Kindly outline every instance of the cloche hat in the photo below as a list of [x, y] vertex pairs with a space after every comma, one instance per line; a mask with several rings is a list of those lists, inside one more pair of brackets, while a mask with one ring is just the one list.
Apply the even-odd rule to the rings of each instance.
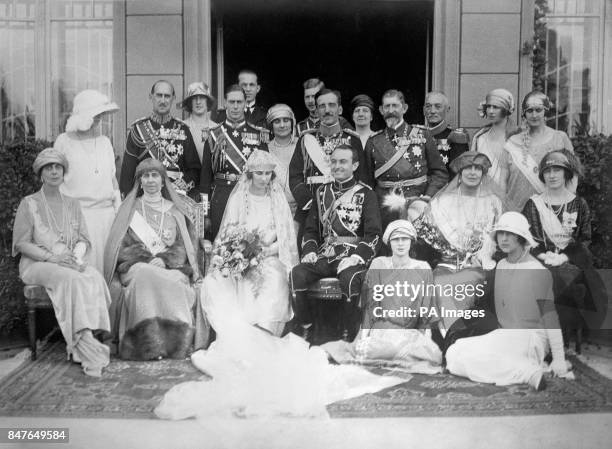
[[496, 242], [496, 233], [499, 231], [503, 231], [512, 233], [522, 237], [526, 240], [528, 246], [533, 247], [539, 246], [538, 244], [534, 239], [529, 229], [529, 224], [525, 216], [517, 212], [507, 212], [502, 214], [498, 222], [494, 225], [493, 229], [490, 233], [491, 238]]

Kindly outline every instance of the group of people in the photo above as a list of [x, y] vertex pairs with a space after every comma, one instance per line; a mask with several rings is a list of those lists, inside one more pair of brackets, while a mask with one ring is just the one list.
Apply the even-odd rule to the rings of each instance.
[[[526, 382], [538, 390], [544, 386], [545, 358], [550, 350], [554, 375], [568, 376], [561, 329], [569, 322], [596, 328], [605, 315], [605, 293], [593, 267], [588, 246], [591, 236], [589, 207], [575, 192], [581, 168], [566, 134], [545, 126], [550, 102], [540, 91], [527, 94], [520, 108], [526, 125], [520, 130], [510, 120], [515, 108], [512, 94], [503, 88], [489, 92], [480, 108], [488, 123], [470, 141], [468, 133], [447, 125], [448, 99], [440, 92], [429, 92], [424, 105], [425, 125], [409, 125], [402, 119], [408, 107], [400, 90], [387, 90], [378, 109], [387, 126], [376, 133], [369, 127], [377, 108], [369, 95], [357, 95], [351, 103], [354, 128], [342, 117], [341, 94], [313, 78], [304, 83], [304, 103], [310, 115], [299, 123], [289, 105], [277, 104], [265, 111], [255, 100], [260, 88], [255, 72], [244, 70], [225, 94], [225, 110], [218, 110], [205, 82], [192, 83], [180, 105], [190, 116], [184, 121], [171, 116], [175, 87], [162, 79], [151, 86], [152, 114], [131, 124], [118, 183], [113, 150], [108, 138], [99, 134], [99, 120], [119, 108], [101, 93], [87, 89], [76, 96], [65, 133], [39, 154], [32, 168], [43, 184], [39, 191], [22, 199], [14, 223], [13, 254], [21, 254], [20, 275], [24, 282], [46, 287], [67, 344], [67, 353], [88, 375], [99, 376], [110, 361], [108, 342], [115, 340], [119, 357], [136, 360], [186, 357], [191, 351], [194, 364], [214, 377], [242, 378], [263, 376], [293, 387], [302, 376], [271, 374], [270, 369], [306, 370], [305, 360], [327, 373], [328, 359], [340, 364], [391, 365], [413, 372], [438, 373], [444, 365], [451, 373], [501, 385]], [[318, 317], [307, 290], [321, 278], [337, 278], [342, 295], [343, 338], [308, 350]], [[159, 414], [165, 417], [198, 415], [175, 404], [201, 387], [187, 386], [172, 391]], [[204, 232], [195, 233], [194, 208], [201, 195], [210, 196], [210, 212]], [[231, 257], [251, 262], [246, 270], [230, 273], [224, 263]], [[249, 258], [244, 233], [257, 235], [257, 257]], [[388, 286], [400, 285], [424, 286], [410, 297]], [[213, 254], [209, 264], [202, 266], [200, 253]], [[243, 240], [230, 241], [239, 229]]]

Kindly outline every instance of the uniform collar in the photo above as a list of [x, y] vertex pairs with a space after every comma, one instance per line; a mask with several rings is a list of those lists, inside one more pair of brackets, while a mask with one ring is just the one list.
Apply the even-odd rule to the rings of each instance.
[[405, 125], [407, 124], [403, 118], [398, 124], [392, 127], [388, 127], [386, 128], [396, 133], [400, 133]]
[[441, 122], [436, 125], [432, 127], [427, 126], [429, 130], [432, 135], [436, 135], [443, 131], [447, 126], [447, 124], [445, 120], [442, 120]]
[[342, 128], [340, 126], [339, 122], [337, 122], [333, 125], [329, 126], [325, 125], [322, 123], [320, 123], [319, 128], [320, 134], [325, 137], [329, 137], [337, 134], [341, 132]]
[[245, 109], [251, 109], [255, 107], [256, 101], [252, 101], [254, 102], [248, 103], [245, 105]]
[[174, 118], [169, 114], [162, 116], [156, 113], [152, 113], [149, 117], [153, 122], [160, 124], [165, 124], [169, 122]]
[[247, 123], [244, 120], [235, 124], [226, 119], [225, 121], [225, 125], [232, 129], [236, 129], [241, 127], [245, 125]]
[[349, 188], [353, 187], [356, 183], [354, 176], [351, 176], [350, 178], [344, 181], [338, 181], [334, 180], [333, 182], [333, 186], [337, 189], [342, 190], [346, 190]]

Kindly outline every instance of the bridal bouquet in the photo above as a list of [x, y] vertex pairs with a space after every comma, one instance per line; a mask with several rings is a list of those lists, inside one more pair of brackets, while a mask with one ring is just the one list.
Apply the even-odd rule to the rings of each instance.
[[262, 250], [261, 235], [257, 230], [253, 231], [249, 231], [243, 226], [235, 224], [229, 224], [222, 232], [218, 242], [213, 249], [211, 264], [211, 268], [220, 272], [222, 276], [227, 277], [232, 276], [236, 278], [241, 278], [258, 266], [263, 256]]

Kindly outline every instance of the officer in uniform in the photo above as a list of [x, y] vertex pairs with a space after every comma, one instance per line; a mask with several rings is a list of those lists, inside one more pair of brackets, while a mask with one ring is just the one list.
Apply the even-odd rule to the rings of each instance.
[[448, 98], [441, 92], [432, 91], [427, 94], [423, 109], [426, 125], [430, 133], [437, 143], [437, 147], [449, 173], [451, 173], [450, 164], [453, 160], [461, 154], [469, 150], [469, 134], [464, 128], [458, 128], [454, 129], [446, 123], [446, 116], [450, 108]]
[[297, 203], [297, 211], [294, 219], [300, 224], [299, 240], [308, 211], [311, 207], [314, 193], [319, 186], [332, 180], [330, 161], [332, 151], [340, 145], [347, 145], [356, 150], [359, 156], [359, 174], [358, 179], [367, 182], [366, 170], [361, 142], [357, 133], [350, 129], [341, 127], [338, 119], [342, 111], [340, 92], [328, 89], [323, 89], [317, 93], [316, 101], [318, 113], [321, 118], [318, 128], [306, 131], [299, 139], [289, 166], [289, 184], [291, 192]]
[[170, 111], [175, 98], [174, 86], [169, 81], [159, 80], [153, 84], [149, 97], [152, 103], [153, 111], [150, 116], [136, 120], [129, 128], [125, 152], [123, 158], [119, 185], [122, 194], [127, 195], [133, 186], [136, 167], [143, 159], [151, 157], [161, 161], [165, 167], [177, 191], [193, 196], [197, 193], [200, 180], [201, 165], [193, 138], [187, 125], [180, 120], [171, 116]]
[[427, 203], [436, 192], [448, 182], [448, 173], [432, 137], [425, 127], [418, 125], [408, 125], [402, 118], [408, 108], [401, 92], [397, 90], [388, 90], [383, 96], [380, 111], [386, 121], [387, 127], [371, 136], [366, 144], [365, 155], [369, 171], [373, 176], [376, 191], [381, 207], [381, 216], [383, 229], [392, 221], [401, 217], [401, 212], [391, 210], [385, 206], [385, 199], [389, 195], [400, 198], [408, 209], [409, 218], [413, 219], [422, 213]]
[[[303, 83], [304, 93], [304, 103], [309, 113], [309, 116], [296, 124], [296, 130], [297, 136], [301, 137], [305, 132], [318, 129], [320, 122], [316, 102], [316, 97], [319, 91], [325, 88], [324, 82], [317, 78], [312, 78], [307, 80]], [[340, 125], [343, 129], [353, 129], [349, 122], [340, 115], [338, 118]]]
[[253, 151], [257, 149], [267, 151], [268, 130], [257, 127], [245, 121], [244, 106], [246, 97], [243, 89], [238, 85], [231, 85], [226, 92], [225, 99], [227, 107], [227, 117], [223, 123], [211, 130], [210, 137], [204, 147], [203, 153], [200, 192], [208, 195], [212, 194], [210, 213], [211, 229], [211, 239], [214, 239], [219, 229], [225, 208], [231, 192], [243, 171], [246, 163]]
[[[264, 107], [256, 103], [256, 97], [262, 87], [258, 84], [258, 78], [256, 73], [250, 70], [245, 69], [240, 72], [238, 76], [238, 85], [244, 90], [246, 97], [246, 101], [244, 107], [244, 113], [246, 122], [258, 127], [265, 127], [266, 123], [267, 109]], [[212, 119], [218, 123], [223, 123], [226, 119], [226, 109], [218, 109], [212, 118]]]
[[316, 192], [315, 202], [308, 215], [301, 247], [303, 256], [300, 264], [294, 267], [291, 273], [291, 286], [293, 294], [296, 332], [308, 340], [313, 319], [306, 297], [306, 290], [316, 280], [326, 277], [338, 277], [344, 301], [343, 314], [343, 339], [354, 337], [359, 316], [356, 312], [361, 286], [362, 276], [367, 266], [375, 256], [380, 245], [381, 226], [378, 203], [376, 196], [369, 186], [355, 179], [354, 174], [359, 164], [359, 154], [357, 149], [349, 145], [341, 144], [334, 149], [331, 158], [333, 181], [320, 185]]

